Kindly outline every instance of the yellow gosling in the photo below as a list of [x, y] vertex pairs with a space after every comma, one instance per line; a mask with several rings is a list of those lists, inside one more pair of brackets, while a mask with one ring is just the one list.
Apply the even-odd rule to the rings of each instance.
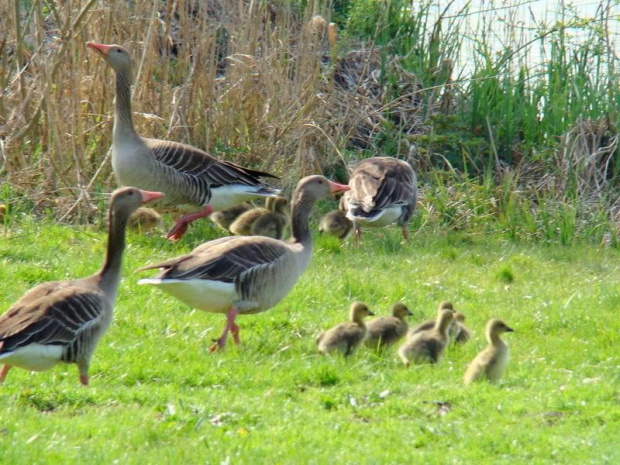
[[375, 315], [369, 309], [367, 305], [361, 302], [355, 302], [351, 305], [350, 312], [350, 321], [345, 323], [340, 324], [320, 334], [316, 339], [319, 352], [323, 354], [327, 354], [335, 351], [339, 351], [345, 356], [351, 355], [361, 344], [364, 340], [367, 334], [367, 329], [364, 320], [365, 317]]
[[485, 333], [489, 345], [476, 356], [469, 366], [464, 376], [464, 380], [465, 384], [469, 384], [480, 379], [485, 378], [492, 382], [498, 381], [502, 375], [505, 369], [509, 359], [509, 349], [507, 344], [501, 339], [501, 335], [506, 332], [514, 332], [503, 320], [493, 318], [487, 323]]
[[367, 330], [367, 336], [365, 341], [365, 345], [374, 349], [381, 349], [392, 345], [406, 335], [408, 328], [406, 317], [414, 314], [402, 303], [398, 302], [393, 305], [392, 310], [392, 316], [386, 316], [377, 318], [370, 321], [366, 324]]
[[441, 308], [438, 313], [435, 325], [432, 329], [419, 332], [408, 338], [398, 351], [398, 355], [406, 366], [409, 366], [411, 362], [418, 363], [436, 363], [440, 360], [449, 341], [448, 333], [448, 329], [453, 319], [454, 312], [447, 308]]

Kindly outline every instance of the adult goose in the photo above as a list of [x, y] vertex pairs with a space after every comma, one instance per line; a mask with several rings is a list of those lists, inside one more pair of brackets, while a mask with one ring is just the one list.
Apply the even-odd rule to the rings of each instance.
[[142, 279], [138, 283], [154, 285], [189, 305], [204, 311], [227, 314], [227, 323], [221, 336], [211, 350], [226, 346], [227, 336], [230, 331], [236, 343], [239, 343], [239, 328], [234, 321], [238, 314], [251, 314], [266, 311], [281, 301], [293, 287], [310, 262], [312, 251], [312, 241], [309, 228], [309, 216], [316, 201], [336, 192], [345, 191], [350, 187], [332, 182], [320, 175], [305, 177], [299, 182], [293, 195], [291, 212], [292, 220], [292, 239], [288, 242], [260, 236], [234, 236], [217, 239], [201, 245], [188, 254], [154, 265], [144, 267], [139, 270], [158, 269], [163, 270], [156, 278]]
[[514, 332], [505, 322], [499, 319], [493, 318], [487, 324], [485, 330], [486, 338], [488, 342], [488, 346], [479, 353], [470, 364], [464, 376], [464, 380], [465, 384], [469, 384], [480, 379], [485, 378], [494, 383], [499, 380], [504, 371], [509, 359], [509, 349], [507, 344], [502, 340], [501, 335], [506, 332]]
[[215, 211], [222, 210], [254, 198], [276, 196], [280, 191], [262, 184], [258, 177], [264, 176], [276, 178], [270, 174], [245, 168], [229, 162], [217, 160], [205, 152], [194, 147], [174, 142], [140, 137], [136, 132], [132, 121], [131, 100], [131, 58], [126, 49], [118, 45], [105, 45], [88, 41], [87, 46], [101, 55], [116, 73], [116, 97], [112, 149], [112, 162], [113, 170], [120, 184], [165, 192], [167, 204], [202, 208], [199, 212], [184, 215], [178, 220], [166, 237], [172, 240], [179, 240], [186, 231], [190, 223]]
[[90, 359], [99, 340], [111, 323], [114, 303], [120, 279], [122, 257], [125, 245], [125, 231], [130, 214], [142, 204], [162, 197], [163, 193], [143, 191], [133, 188], [121, 188], [112, 195], [109, 211], [109, 235], [106, 259], [101, 269], [93, 275], [82, 279], [43, 283], [30, 290], [0, 318], [0, 360], [5, 363], [0, 371], [0, 383], [4, 380], [12, 366], [34, 371], [44, 371], [61, 362], [78, 364], [80, 382], [87, 386]]
[[369, 227], [382, 227], [395, 222], [402, 227], [402, 232], [405, 239], [410, 238], [407, 224], [415, 210], [417, 199], [417, 182], [415, 173], [409, 163], [392, 157], [374, 157], [363, 161], [354, 169], [349, 181], [350, 190], [344, 195], [344, 203], [348, 218], [355, 223], [355, 239], [358, 244], [361, 233], [360, 226]]

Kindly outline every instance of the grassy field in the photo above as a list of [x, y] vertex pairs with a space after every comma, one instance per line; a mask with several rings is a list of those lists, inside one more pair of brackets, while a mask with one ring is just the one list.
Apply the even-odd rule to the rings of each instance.
[[[60, 366], [42, 374], [13, 369], [0, 389], [0, 463], [15, 463], [275, 463], [619, 463], [617, 441], [620, 428], [620, 321], [616, 312], [620, 305], [619, 251], [582, 245], [572, 247], [520, 245], [491, 236], [436, 235], [420, 231], [409, 244], [401, 244], [398, 229], [366, 233], [362, 249], [321, 238], [317, 239], [313, 264], [282, 304], [264, 314], [240, 318], [242, 345], [212, 355], [207, 350], [224, 325], [224, 317], [195, 311], [152, 288], [138, 286], [134, 268], [178, 254], [219, 233], [205, 221], [181, 243], [171, 244], [158, 237], [131, 234], [113, 326], [103, 339], [92, 361], [90, 387], [79, 385], [76, 366]], [[451, 348], [440, 365], [404, 369], [392, 351], [380, 356], [364, 349], [348, 360], [318, 356], [313, 337], [320, 330], [344, 320], [351, 300], [365, 300], [377, 314], [386, 314], [393, 301], [402, 300], [416, 313], [411, 322], [431, 316], [440, 300], [451, 299], [467, 316], [475, 337], [462, 348]], [[41, 281], [85, 276], [97, 270], [104, 251], [104, 227], [62, 226], [23, 218], [0, 232], [0, 305], [3, 311], [29, 288]], [[517, 332], [506, 335], [513, 357], [500, 385], [479, 384], [465, 388], [461, 380], [468, 361], [484, 346], [482, 326], [491, 316], [503, 317]]]

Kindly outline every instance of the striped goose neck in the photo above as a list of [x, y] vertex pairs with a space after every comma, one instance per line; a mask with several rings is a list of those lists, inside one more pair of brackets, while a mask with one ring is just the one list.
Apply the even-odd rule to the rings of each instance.
[[115, 104], [114, 135], [115, 138], [124, 136], [128, 134], [135, 134], [135, 131], [132, 118], [131, 97], [131, 84], [132, 80], [130, 68], [122, 68], [116, 72], [116, 100]]
[[101, 284], [104, 289], [114, 292], [119, 284], [123, 254], [125, 246], [125, 234], [129, 216], [126, 211], [115, 211], [110, 207], [107, 250], [106, 257], [103, 265], [98, 274], [101, 278]]
[[315, 200], [305, 195], [303, 191], [299, 192], [296, 192], [291, 211], [291, 223], [292, 235], [295, 241], [306, 245], [311, 243], [311, 236], [309, 222], [310, 214], [315, 203]]

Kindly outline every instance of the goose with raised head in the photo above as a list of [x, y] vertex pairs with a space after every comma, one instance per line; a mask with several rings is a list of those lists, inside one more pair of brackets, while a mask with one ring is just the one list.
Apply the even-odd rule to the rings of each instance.
[[460, 312], [455, 312], [453, 322], [449, 330], [449, 336], [451, 341], [455, 344], [462, 344], [466, 342], [471, 338], [472, 334], [471, 330], [466, 327], [465, 322], [466, 318], [464, 314]]
[[441, 308], [438, 313], [435, 325], [432, 329], [419, 332], [408, 338], [404, 344], [398, 349], [398, 355], [407, 367], [411, 362], [418, 363], [430, 363], [434, 364], [439, 362], [449, 341], [448, 333], [448, 329], [452, 321], [454, 312], [446, 308]]
[[487, 324], [485, 330], [486, 338], [488, 342], [488, 346], [479, 353], [470, 364], [464, 376], [464, 380], [465, 384], [469, 384], [482, 378], [485, 378], [492, 382], [498, 381], [502, 375], [505, 369], [509, 359], [509, 349], [507, 344], [502, 340], [501, 335], [506, 332], [511, 332], [515, 331], [503, 321], [499, 319], [493, 318]]
[[405, 239], [409, 239], [408, 222], [415, 211], [417, 199], [417, 182], [415, 172], [409, 163], [392, 157], [374, 157], [365, 160], [358, 164], [351, 175], [349, 182], [350, 190], [344, 195], [344, 203], [346, 207], [347, 216], [355, 225], [355, 239], [358, 244], [361, 234], [361, 227], [383, 227], [395, 222], [402, 227], [402, 233]]
[[226, 346], [227, 336], [230, 331], [235, 341], [239, 343], [239, 328], [234, 321], [238, 314], [253, 314], [268, 310], [281, 301], [290, 291], [309, 264], [312, 254], [312, 240], [309, 228], [309, 217], [315, 202], [333, 193], [348, 190], [350, 187], [332, 182], [319, 175], [304, 177], [299, 183], [293, 195], [291, 212], [292, 220], [292, 239], [287, 242], [260, 236], [233, 236], [221, 238], [201, 245], [188, 254], [154, 265], [144, 267], [139, 270], [158, 269], [163, 270], [157, 277], [139, 280], [140, 284], [155, 285], [188, 305], [207, 312], [227, 314], [227, 323], [221, 336], [211, 350]]
[[346, 213], [340, 210], [335, 210], [329, 212], [321, 218], [319, 225], [319, 233], [330, 235], [337, 237], [342, 240], [344, 240], [349, 236], [352, 231], [354, 226], [352, 221], [346, 217]]
[[366, 323], [368, 333], [365, 341], [365, 345], [373, 349], [380, 349], [388, 347], [392, 345], [406, 335], [408, 327], [406, 318], [413, 315], [406, 305], [400, 302], [393, 304], [391, 316], [385, 316], [374, 319]]
[[0, 317], [0, 361], [4, 363], [0, 373], [0, 382], [4, 381], [10, 368], [14, 366], [33, 371], [44, 371], [61, 362], [78, 364], [80, 382], [87, 386], [90, 360], [98, 342], [111, 323], [114, 304], [120, 279], [122, 257], [125, 245], [125, 230], [130, 214], [142, 204], [162, 197], [163, 193], [143, 191], [133, 188], [122, 188], [113, 193], [109, 210], [108, 243], [106, 259], [101, 269], [93, 275], [82, 279], [43, 283], [30, 290]]
[[221, 211], [215, 212], [210, 215], [210, 219], [218, 226], [225, 231], [230, 232], [230, 227], [232, 224], [239, 216], [253, 208], [252, 204], [245, 202], [240, 204]]
[[[427, 331], [435, 327], [436, 322], [436, 318], [432, 318], [420, 323], [414, 327], [408, 332], [407, 337], [411, 337], [416, 334], [423, 331]], [[449, 301], [443, 301], [439, 304], [437, 312], [438, 312], [442, 309], [447, 309], [455, 312], [453, 303]], [[450, 328], [448, 333], [450, 336]], [[454, 324], [454, 318], [453, 321]]]
[[141, 137], [136, 133], [133, 123], [131, 105], [132, 62], [128, 51], [120, 45], [106, 45], [88, 41], [87, 46], [98, 53], [116, 72], [116, 97], [112, 149], [112, 168], [120, 184], [161, 191], [166, 194], [165, 204], [200, 208], [199, 212], [184, 215], [178, 220], [166, 237], [172, 240], [179, 240], [193, 221], [254, 198], [276, 196], [280, 190], [261, 184], [260, 177], [276, 177], [267, 173], [242, 167], [229, 162], [217, 160], [204, 151], [185, 144]]
[[319, 352], [325, 354], [337, 351], [341, 352], [345, 357], [351, 355], [362, 343], [367, 335], [367, 328], [364, 321], [364, 317], [374, 315], [365, 303], [359, 302], [355, 302], [351, 305], [349, 313], [350, 321], [345, 323], [340, 324], [320, 334], [316, 340]]

